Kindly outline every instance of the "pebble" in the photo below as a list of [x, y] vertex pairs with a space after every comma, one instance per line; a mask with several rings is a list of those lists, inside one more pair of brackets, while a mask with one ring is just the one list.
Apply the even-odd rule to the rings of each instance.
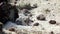
[[53, 30], [52, 32], [51, 30], [51, 34], [54, 34]]
[[42, 14], [38, 16], [37, 19], [40, 20], [45, 20], [45, 16]]
[[32, 26], [38, 26], [39, 24], [40, 23], [36, 23]]
[[56, 21], [54, 20], [50, 20], [49, 23], [52, 24], [56, 24]]
[[15, 29], [14, 28], [10, 28], [9, 31], [13, 31], [14, 33]]

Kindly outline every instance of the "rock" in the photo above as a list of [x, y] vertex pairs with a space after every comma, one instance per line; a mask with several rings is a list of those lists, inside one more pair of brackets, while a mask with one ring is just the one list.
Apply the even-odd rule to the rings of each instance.
[[40, 20], [46, 20], [44, 14], [43, 16], [42, 14], [38, 16], [37, 19]]
[[36, 23], [32, 26], [38, 26], [39, 24], [40, 23]]
[[51, 34], [54, 34], [53, 30], [52, 32], [51, 30]]
[[14, 28], [10, 28], [9, 31], [13, 31], [14, 33], [15, 29]]
[[54, 20], [50, 20], [49, 23], [52, 24], [56, 24], [56, 21]]

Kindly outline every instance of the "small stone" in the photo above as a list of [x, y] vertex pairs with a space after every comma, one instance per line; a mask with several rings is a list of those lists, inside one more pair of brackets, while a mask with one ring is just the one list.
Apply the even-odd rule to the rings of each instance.
[[51, 34], [54, 34], [53, 30], [52, 32], [51, 30]]
[[39, 24], [40, 23], [36, 23], [32, 26], [38, 26]]
[[42, 15], [40, 15], [36, 18], [39, 20], [45, 20], [45, 16], [41, 14]]
[[17, 4], [17, 2], [13, 2], [16, 4]]
[[19, 0], [14, 0], [17, 1]]
[[60, 25], [60, 23], [56, 23], [56, 25]]
[[13, 31], [14, 33], [15, 29], [14, 28], [10, 28], [9, 31]]
[[56, 24], [56, 21], [54, 20], [50, 20], [49, 23], [52, 24]]
[[51, 10], [47, 9], [45, 10], [46, 14], [50, 12], [50, 11]]
[[28, 15], [31, 17], [32, 17], [32, 14]]
[[44, 10], [50, 12], [50, 10], [48, 9]]

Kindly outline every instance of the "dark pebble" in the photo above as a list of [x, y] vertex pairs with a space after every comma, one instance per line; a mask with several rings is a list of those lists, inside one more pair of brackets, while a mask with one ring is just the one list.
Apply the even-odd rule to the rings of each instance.
[[14, 0], [17, 1], [19, 0]]
[[50, 20], [49, 23], [52, 24], [56, 24], [56, 21], [54, 20]]
[[13, 31], [14, 33], [15, 29], [14, 28], [10, 28], [9, 31]]
[[39, 20], [45, 20], [45, 16], [41, 14], [42, 15], [40, 15], [36, 18]]
[[13, 2], [16, 4], [17, 4], [17, 2]]
[[32, 17], [32, 14], [28, 15], [31, 17]]
[[52, 32], [51, 30], [51, 34], [54, 34], [53, 30]]
[[40, 23], [36, 23], [32, 26], [38, 26], [39, 24]]

